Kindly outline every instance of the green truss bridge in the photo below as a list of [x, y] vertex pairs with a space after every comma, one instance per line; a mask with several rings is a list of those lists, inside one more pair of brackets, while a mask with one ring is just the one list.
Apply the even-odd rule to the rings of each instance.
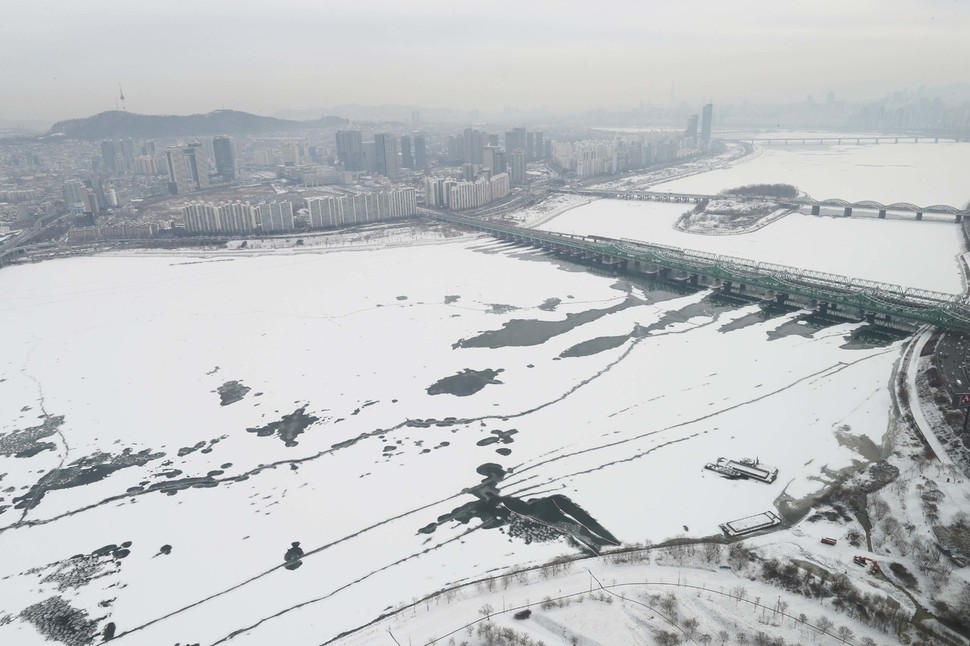
[[450, 213], [420, 209], [423, 216], [481, 231], [510, 242], [539, 248], [581, 262], [603, 266], [626, 272], [653, 275], [690, 284], [781, 303], [792, 303], [824, 312], [828, 311], [893, 326], [931, 324], [955, 331], [970, 333], [970, 304], [966, 296], [929, 291], [746, 259], [630, 240], [565, 234], [527, 229]]

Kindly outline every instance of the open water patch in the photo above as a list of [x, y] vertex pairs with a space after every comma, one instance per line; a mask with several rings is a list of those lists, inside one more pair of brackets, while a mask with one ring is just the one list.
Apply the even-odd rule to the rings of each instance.
[[480, 370], [466, 369], [454, 375], [440, 379], [426, 389], [429, 395], [449, 394], [461, 397], [472, 395], [482, 390], [488, 385], [503, 384], [496, 378], [504, 369], [490, 369]]
[[64, 467], [55, 468], [45, 474], [22, 496], [13, 498], [14, 508], [29, 510], [37, 506], [49, 491], [67, 489], [87, 485], [104, 479], [116, 471], [135, 466], [143, 466], [151, 461], [165, 456], [162, 452], [153, 453], [148, 449], [136, 452], [126, 448], [121, 454], [116, 455], [100, 452], [81, 458]]
[[251, 389], [235, 379], [224, 383], [218, 387], [217, 391], [220, 397], [220, 406], [226, 406], [242, 400]]
[[254, 433], [260, 437], [277, 436], [288, 447], [294, 447], [298, 445], [296, 437], [303, 433], [307, 428], [319, 420], [316, 416], [306, 414], [306, 404], [293, 412], [283, 416], [280, 420], [272, 422], [261, 427], [246, 428], [247, 432]]
[[0, 455], [7, 457], [28, 458], [44, 451], [56, 449], [56, 444], [45, 440], [57, 433], [64, 420], [64, 416], [46, 416], [40, 425], [21, 429], [17, 429], [5, 434], [0, 435]]
[[580, 326], [597, 320], [605, 316], [644, 304], [641, 299], [629, 296], [620, 303], [609, 308], [588, 310], [583, 312], [566, 314], [566, 318], [558, 321], [545, 321], [530, 319], [514, 319], [503, 324], [502, 329], [487, 331], [469, 339], [462, 339], [452, 345], [453, 349], [471, 347], [496, 349], [506, 347], [516, 347], [540, 345], [557, 336], [568, 332]]
[[585, 357], [616, 348], [621, 346], [633, 337], [633, 333], [628, 335], [608, 336], [599, 337], [578, 343], [562, 352], [559, 356], [562, 358], [568, 358]]
[[456, 522], [466, 524], [477, 517], [482, 523], [483, 530], [507, 527], [510, 538], [518, 538], [527, 543], [565, 539], [586, 553], [597, 554], [603, 547], [620, 545], [620, 541], [601, 525], [586, 511], [567, 497], [560, 494], [527, 500], [501, 495], [498, 485], [508, 472], [500, 465], [487, 462], [476, 469], [478, 474], [484, 476], [480, 483], [463, 491], [474, 496], [476, 500], [464, 504], [443, 515], [418, 530], [419, 534], [431, 534], [444, 524]]

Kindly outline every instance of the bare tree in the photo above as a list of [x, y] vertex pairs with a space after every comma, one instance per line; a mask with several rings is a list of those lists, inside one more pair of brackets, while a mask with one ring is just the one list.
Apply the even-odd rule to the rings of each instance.
[[490, 604], [485, 603], [479, 610], [479, 614], [486, 618], [486, 619], [490, 619], [491, 615], [494, 611], [494, 607]]
[[692, 618], [686, 618], [682, 621], [682, 625], [685, 630], [690, 638], [692, 638], [699, 625], [699, 621], [695, 618], [691, 617]]
[[822, 614], [816, 622], [816, 626], [821, 632], [827, 633], [834, 625], [832, 621], [826, 616]]
[[730, 637], [729, 633], [725, 630], [720, 630], [717, 635], [717, 637], [720, 641], [722, 646], [727, 642]]
[[854, 632], [846, 626], [840, 626], [837, 631], [839, 637], [843, 642], [843, 643], [851, 641], [854, 637]]

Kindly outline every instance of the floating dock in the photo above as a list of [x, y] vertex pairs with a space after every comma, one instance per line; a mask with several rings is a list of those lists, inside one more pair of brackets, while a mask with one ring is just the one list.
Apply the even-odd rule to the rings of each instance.
[[762, 513], [747, 517], [727, 522], [720, 525], [720, 527], [724, 533], [730, 536], [737, 536], [752, 533], [764, 529], [775, 526], [781, 523], [781, 519], [772, 511], [767, 511]]
[[777, 478], [778, 469], [761, 464], [757, 458], [753, 459], [744, 458], [737, 460], [719, 457], [715, 463], [707, 463], [704, 467], [732, 479], [742, 477], [756, 480], [767, 483], [772, 483]]

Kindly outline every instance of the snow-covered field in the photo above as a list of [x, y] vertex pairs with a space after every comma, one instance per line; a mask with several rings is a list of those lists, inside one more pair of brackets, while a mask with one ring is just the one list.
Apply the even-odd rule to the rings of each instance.
[[[753, 306], [718, 307], [699, 294], [663, 299], [620, 280], [563, 267], [525, 251], [478, 239], [444, 244], [318, 254], [218, 257], [102, 257], [71, 259], [3, 269], [0, 296], [0, 553], [17, 557], [0, 559], [0, 641], [17, 645], [43, 642], [30, 617], [53, 632], [58, 617], [84, 632], [102, 632], [112, 621], [119, 644], [265, 643], [319, 644], [393, 607], [458, 581], [576, 551], [562, 539], [527, 543], [512, 533], [547, 538], [596, 526], [574, 510], [543, 531], [540, 516], [514, 527], [495, 521], [493, 490], [507, 506], [534, 499], [573, 501], [603, 526], [597, 535], [626, 542], [718, 534], [718, 524], [772, 509], [779, 495], [804, 496], [862, 457], [835, 434], [838, 429], [879, 442], [887, 426], [890, 403], [886, 383], [899, 346], [844, 349], [852, 324], [813, 330], [784, 317], [762, 320]], [[755, 456], [781, 470], [777, 482], [727, 481], [701, 467], [721, 456]]]
[[680, 203], [641, 202], [619, 200], [600, 200], [569, 211], [539, 227], [545, 230], [584, 235], [593, 234], [617, 238], [626, 238], [728, 255], [943, 292], [959, 293], [964, 290], [958, 256], [965, 251], [960, 225], [949, 222], [898, 220], [880, 220], [872, 218], [833, 218], [794, 213], [751, 233], [735, 236], [709, 236], [676, 230], [677, 219], [691, 206]]

